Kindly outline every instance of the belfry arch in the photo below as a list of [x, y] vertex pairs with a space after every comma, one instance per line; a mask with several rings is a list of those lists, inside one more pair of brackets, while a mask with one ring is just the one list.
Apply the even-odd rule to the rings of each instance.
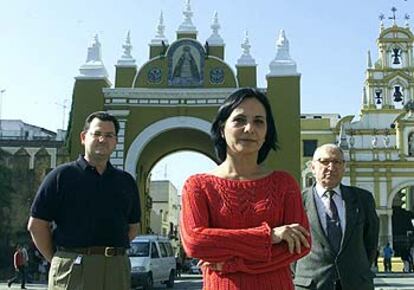
[[[250, 44], [247, 33], [241, 44], [241, 55], [234, 70], [225, 60], [225, 43], [218, 30], [220, 26], [217, 14], [213, 17], [212, 35], [205, 40], [197, 40], [197, 30], [191, 20], [191, 1], [186, 1], [183, 23], [178, 27], [175, 40], [170, 44], [164, 33], [165, 29], [161, 17], [155, 36], [149, 43], [149, 60], [139, 60], [142, 65], [138, 66], [137, 61], [132, 55], [131, 37], [129, 32], [122, 47], [124, 51], [116, 64], [115, 81], [112, 85], [102, 60], [101, 45], [97, 35], [89, 49], [86, 63], [80, 67], [80, 74], [75, 79], [67, 142], [72, 159], [83, 151], [79, 138], [85, 118], [93, 111], [106, 110], [118, 118], [121, 128], [118, 135], [118, 144], [111, 157], [112, 164], [131, 173], [136, 179], [140, 194], [144, 222], [150, 206], [146, 201], [146, 181], [149, 173], [158, 160], [167, 155], [182, 150], [199, 152], [217, 161], [209, 134], [211, 123], [219, 107], [227, 96], [240, 87], [256, 87], [267, 95], [275, 118], [278, 135], [279, 152], [270, 154], [265, 164], [271, 169], [281, 169], [289, 172], [300, 181], [300, 75], [296, 68], [296, 63], [289, 55], [289, 42], [284, 31], [280, 32], [274, 59], [269, 61], [269, 71], [266, 77], [267, 86], [261, 89], [257, 85], [257, 65], [250, 52]], [[141, 229], [145, 229], [147, 225], [141, 223]]]

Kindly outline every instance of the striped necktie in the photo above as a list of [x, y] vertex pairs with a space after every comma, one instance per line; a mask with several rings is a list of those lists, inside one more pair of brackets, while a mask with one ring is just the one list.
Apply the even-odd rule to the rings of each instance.
[[339, 252], [341, 244], [342, 238], [342, 231], [339, 218], [338, 211], [337, 207], [333, 199], [334, 194], [335, 196], [335, 191], [329, 191], [327, 192], [329, 199], [329, 212], [326, 213], [327, 229], [327, 237], [330, 244], [332, 248], [336, 254]]

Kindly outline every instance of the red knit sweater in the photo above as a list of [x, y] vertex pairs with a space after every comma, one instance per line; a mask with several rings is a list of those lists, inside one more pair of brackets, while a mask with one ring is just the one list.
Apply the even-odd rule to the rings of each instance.
[[301, 254], [290, 254], [286, 242], [271, 245], [271, 228], [288, 224], [299, 223], [309, 230], [308, 220], [302, 204], [300, 190], [295, 180], [288, 173], [276, 171], [266, 177], [254, 180], [232, 180], [206, 174], [200, 174], [192, 176], [187, 180], [183, 188], [181, 222], [181, 236], [184, 249], [189, 256], [201, 259], [208, 262], [225, 262], [222, 272], [217, 272], [208, 268], [203, 270], [204, 289], [209, 290], [294, 290], [289, 266], [292, 262], [307, 254], [309, 250], [303, 246]]

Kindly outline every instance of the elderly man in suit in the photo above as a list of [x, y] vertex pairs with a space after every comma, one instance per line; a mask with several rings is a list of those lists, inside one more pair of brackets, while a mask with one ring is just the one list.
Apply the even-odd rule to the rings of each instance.
[[373, 279], [374, 275], [370, 269], [376, 253], [378, 239], [379, 223], [375, 208], [375, 202], [371, 193], [360, 188], [340, 184], [345, 170], [344, 155], [342, 149], [332, 144], [326, 144], [316, 149], [312, 161], [311, 168], [317, 183], [303, 192], [303, 201], [311, 226], [312, 244], [311, 253], [296, 262], [294, 266], [295, 274], [294, 284], [297, 290], [311, 289], [316, 290], [374, 290]]

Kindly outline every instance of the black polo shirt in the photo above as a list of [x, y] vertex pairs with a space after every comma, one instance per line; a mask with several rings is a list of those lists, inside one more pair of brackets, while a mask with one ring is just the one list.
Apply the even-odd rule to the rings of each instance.
[[128, 247], [129, 243], [128, 233], [129, 225], [140, 222], [140, 204], [137, 186], [131, 175], [124, 171], [115, 168], [108, 162], [106, 170], [101, 176], [94, 167], [90, 166], [81, 155], [78, 160], [58, 166], [46, 176], [37, 193], [31, 208], [31, 216], [40, 219], [55, 223], [56, 227], [53, 232], [53, 238], [56, 246], [69, 247], [109, 246]]

